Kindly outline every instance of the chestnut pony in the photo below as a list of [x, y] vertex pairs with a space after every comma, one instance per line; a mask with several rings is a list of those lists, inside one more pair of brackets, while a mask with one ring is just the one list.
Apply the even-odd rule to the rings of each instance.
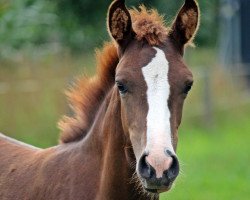
[[0, 137], [0, 200], [92, 200], [96, 199], [107, 200], [159, 199], [159, 194], [170, 189], [179, 172], [179, 166], [176, 152], [178, 136], [177, 131], [181, 121], [183, 103], [192, 85], [192, 74], [188, 69], [183, 60], [184, 47], [191, 43], [196, 33], [199, 23], [199, 9], [196, 0], [186, 0], [176, 17], [171, 28], [165, 27], [163, 18], [154, 10], [147, 10], [143, 5], [138, 9], [127, 10], [124, 0], [115, 0], [109, 7], [107, 24], [110, 34], [114, 41], [105, 45], [102, 51], [97, 53], [98, 71], [96, 77], [89, 79], [83, 77], [69, 93], [70, 99], [75, 112], [73, 117], [65, 117], [59, 124], [62, 130], [61, 141], [59, 145], [45, 149], [41, 149], [33, 147], [2, 135]]

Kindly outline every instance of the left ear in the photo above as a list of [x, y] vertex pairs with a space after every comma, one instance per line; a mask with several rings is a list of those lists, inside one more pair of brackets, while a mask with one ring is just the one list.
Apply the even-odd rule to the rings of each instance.
[[110, 6], [109, 9], [107, 23], [109, 32], [113, 39], [116, 41], [120, 48], [124, 50], [131, 39], [132, 39], [134, 32], [132, 28], [131, 16], [125, 5], [125, 0], [114, 0]]
[[177, 15], [175, 20], [172, 26], [172, 32], [170, 33], [170, 37], [174, 39], [177, 44], [177, 45], [183, 55], [185, 45], [192, 42], [195, 36], [199, 26], [200, 16], [200, 12], [198, 4], [195, 0], [185, 0], [184, 4]]

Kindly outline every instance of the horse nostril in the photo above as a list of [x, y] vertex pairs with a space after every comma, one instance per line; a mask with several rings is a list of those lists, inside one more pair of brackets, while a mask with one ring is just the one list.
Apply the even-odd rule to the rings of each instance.
[[148, 163], [147, 164], [146, 157], [148, 156], [145, 152], [141, 157], [139, 161], [139, 165], [138, 169], [140, 174], [143, 178], [148, 179], [152, 178], [155, 174], [155, 171], [153, 167]]
[[164, 173], [168, 178], [171, 182], [172, 181], [178, 176], [179, 172], [179, 163], [177, 157], [175, 155], [171, 155], [171, 156], [173, 160], [171, 165], [169, 169], [164, 171]]

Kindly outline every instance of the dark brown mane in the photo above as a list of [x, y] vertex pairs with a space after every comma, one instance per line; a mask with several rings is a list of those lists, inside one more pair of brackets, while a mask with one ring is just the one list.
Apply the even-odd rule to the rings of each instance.
[[[78, 80], [73, 88], [68, 91], [67, 94], [73, 110], [75, 114], [73, 117], [68, 117], [64, 116], [62, 120], [58, 123], [61, 130], [60, 142], [65, 143], [77, 141], [84, 137], [92, 124], [94, 118], [98, 109], [106, 94], [110, 89], [114, 83], [115, 77], [115, 70], [119, 60], [115, 43], [106, 43], [102, 51], [97, 51], [96, 55], [97, 65], [97, 74], [91, 78], [83, 77]], [[131, 15], [133, 28], [136, 34], [136, 38], [139, 40], [145, 39], [150, 45], [158, 45], [164, 42], [169, 32], [169, 28], [165, 26], [163, 16], [159, 15], [155, 9], [147, 10], [144, 6], [140, 6], [139, 10], [134, 8], [129, 11]]]

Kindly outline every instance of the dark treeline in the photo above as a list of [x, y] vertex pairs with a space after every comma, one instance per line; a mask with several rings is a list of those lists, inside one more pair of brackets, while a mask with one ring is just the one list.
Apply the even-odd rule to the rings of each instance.
[[[56, 0], [52, 1], [48, 0], [1, 0], [0, 5], [0, 55], [12, 53], [27, 48], [46, 48], [48, 47], [56, 49], [66, 48], [76, 52], [99, 46], [102, 42], [108, 38], [106, 30], [106, 12], [111, 0], [101, 0], [97, 1], [89, 0]], [[218, 27], [218, 22], [219, 0], [213, 0], [207, 1], [199, 0], [202, 14], [201, 28], [195, 43], [199, 46], [214, 46], [216, 42]], [[184, 0], [127, 0], [127, 5], [136, 7], [140, 4], [144, 4], [150, 7], [157, 8], [160, 13], [164, 14], [167, 22], [170, 23], [176, 12], [180, 7]]]

